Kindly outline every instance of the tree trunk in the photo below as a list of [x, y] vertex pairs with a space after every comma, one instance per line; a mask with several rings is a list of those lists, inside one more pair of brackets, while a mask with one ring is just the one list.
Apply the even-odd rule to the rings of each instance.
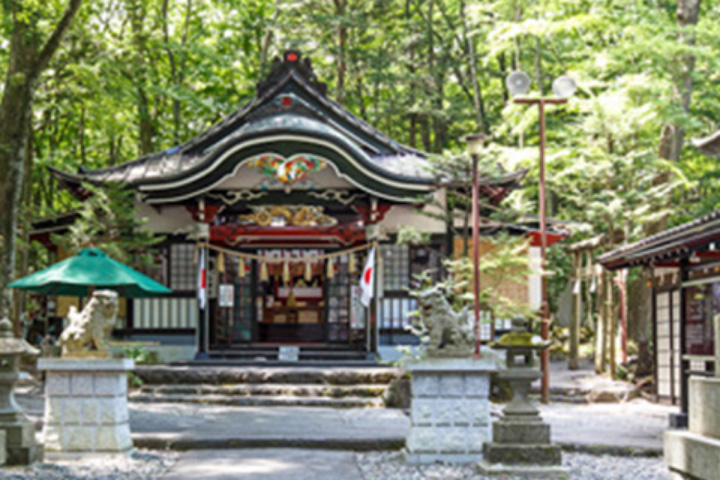
[[616, 376], [616, 346], [617, 334], [616, 323], [617, 319], [615, 307], [614, 294], [614, 283], [613, 279], [614, 273], [608, 271], [608, 276], [607, 285], [608, 289], [607, 294], [608, 330], [608, 355], [610, 376], [613, 380]]
[[599, 291], [597, 296], [598, 300], [597, 304], [598, 310], [598, 314], [597, 325], [595, 335], [595, 373], [605, 373], [606, 344], [607, 318], [606, 308], [607, 304], [605, 299], [607, 289], [605, 272], [603, 270], [599, 283]]
[[[692, 29], [697, 25], [699, 16], [699, 11], [701, 0], [679, 0], [676, 12], [677, 25], [681, 30], [678, 38], [679, 42], [691, 46], [695, 45], [695, 35]], [[682, 56], [679, 63], [680, 73], [680, 83], [676, 86], [677, 94], [679, 95], [682, 108], [687, 113], [689, 113], [691, 99], [693, 87], [693, 81], [692, 76], [696, 61], [695, 55], [690, 54]], [[672, 148], [672, 154], [671, 158], [674, 162], [679, 160], [684, 141], [685, 133], [684, 127], [676, 125]]]
[[337, 74], [337, 84], [336, 88], [337, 96], [337, 102], [343, 104], [345, 100], [345, 76], [346, 68], [347, 32], [347, 28], [345, 24], [345, 19], [347, 0], [334, 0], [336, 18], [339, 22], [337, 31], [338, 43]]
[[573, 287], [573, 296], [574, 298], [572, 316], [570, 326], [569, 351], [568, 368], [571, 370], [576, 370], [580, 367], [578, 363], [580, 327], [582, 311], [582, 290], [581, 286], [582, 270], [582, 253], [577, 251], [574, 255], [574, 282], [578, 282]]
[[467, 16], [465, 11], [466, 3], [463, 1], [460, 8], [463, 28], [463, 36], [467, 45], [467, 50], [469, 58], [470, 70], [470, 79], [473, 89], [473, 101], [475, 109], [476, 123], [478, 130], [485, 133], [490, 133], [485, 120], [486, 115], [484, 102], [479, 81], [477, 69], [477, 60], [475, 52], [475, 38], [468, 33]]
[[10, 291], [5, 287], [15, 276], [16, 242], [18, 211], [22, 193], [28, 135], [32, 112], [35, 89], [39, 75], [45, 68], [59, 46], [61, 40], [80, 6], [81, 0], [71, 0], [53, 31], [43, 44], [37, 24], [37, 13], [23, 7], [16, 2], [5, 2], [2, 7], [6, 15], [12, 18], [12, 33], [10, 41], [9, 59], [0, 107], [0, 170], [3, 174], [0, 178], [0, 236], [2, 236], [2, 249], [0, 253], [0, 317], [7, 317], [13, 300]]

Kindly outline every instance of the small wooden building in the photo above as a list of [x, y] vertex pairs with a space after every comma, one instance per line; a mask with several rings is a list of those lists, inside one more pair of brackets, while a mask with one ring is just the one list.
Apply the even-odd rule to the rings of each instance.
[[[450, 255], [449, 226], [441, 217], [424, 214], [440, 212], [434, 204], [444, 204], [444, 192], [427, 170], [427, 154], [395, 142], [327, 97], [327, 86], [317, 79], [309, 61], [293, 50], [276, 60], [267, 78], [258, 83], [256, 98], [212, 128], [181, 145], [117, 166], [73, 173], [54, 170], [56, 178], [80, 199], [84, 197], [83, 182], [94, 184], [118, 183], [137, 191], [137, 214], [148, 219], [147, 227], [167, 239], [157, 250], [154, 277], [175, 291], [172, 297], [129, 301], [127, 313], [116, 333], [124, 338], [159, 341], [167, 344], [196, 342], [198, 353], [224, 355], [270, 345], [292, 344], [364, 353], [381, 345], [410, 341], [405, 328], [416, 303], [407, 291], [413, 274], [432, 267], [439, 271], [442, 257]], [[380, 265], [375, 305], [370, 314], [358, 303], [358, 282], [368, 242], [379, 242]], [[197, 306], [197, 267], [194, 261], [198, 224], [210, 245], [208, 317]], [[485, 203], [496, 207], [523, 180], [525, 170], [482, 183], [481, 194]], [[430, 237], [430, 246], [396, 245], [396, 234], [406, 224]], [[532, 277], [526, 287], [528, 300], [539, 298], [539, 277]], [[248, 262], [231, 255], [218, 258], [219, 249], [245, 254]], [[46, 225], [34, 238], [47, 241], [53, 225]], [[331, 263], [317, 257], [333, 253], [342, 253]], [[257, 260], [271, 257], [283, 260], [276, 264]], [[529, 254], [536, 256], [535, 246]]]
[[606, 268], [612, 270], [639, 266], [653, 268], [653, 338], [655, 362], [655, 393], [658, 399], [681, 405], [682, 414], [677, 421], [681, 426], [687, 414], [688, 400], [688, 378], [692, 375], [712, 375], [714, 368], [714, 323], [720, 314], [720, 210], [695, 220], [602, 255], [598, 260]]

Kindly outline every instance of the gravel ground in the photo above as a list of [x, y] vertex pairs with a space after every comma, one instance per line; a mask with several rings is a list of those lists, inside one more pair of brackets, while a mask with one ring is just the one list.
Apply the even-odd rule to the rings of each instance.
[[170, 469], [177, 459], [178, 453], [141, 450], [135, 450], [128, 458], [96, 459], [58, 463], [37, 463], [28, 467], [3, 467], [0, 471], [0, 480], [26, 480], [30, 479], [45, 480], [88, 480], [92, 479], [113, 480], [148, 480], [158, 478]]
[[[667, 480], [668, 474], [662, 458], [600, 456], [576, 453], [563, 453], [563, 463], [571, 468], [571, 480]], [[472, 466], [454, 466], [442, 464], [423, 466], [409, 466], [404, 461], [402, 453], [395, 452], [356, 453], [356, 460], [365, 480], [485, 480], [489, 478], [477, 474]]]

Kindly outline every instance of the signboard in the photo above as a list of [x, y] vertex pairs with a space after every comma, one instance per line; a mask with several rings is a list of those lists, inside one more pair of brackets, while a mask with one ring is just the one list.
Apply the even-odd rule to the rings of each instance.
[[218, 303], [219, 307], [234, 307], [234, 284], [221, 284], [219, 286]]
[[704, 285], [694, 286], [685, 289], [686, 310], [685, 313], [685, 332], [686, 352], [691, 355], [713, 355], [714, 349], [714, 342], [713, 317], [715, 304], [714, 297], [717, 292], [713, 285], [708, 284]]
[[278, 352], [278, 360], [281, 361], [293, 362], [297, 362], [299, 358], [300, 347], [296, 346], [280, 346]]
[[354, 329], [365, 329], [366, 310], [360, 300], [362, 291], [360, 285], [352, 285], [350, 288], [351, 295], [350, 304], [350, 326]]

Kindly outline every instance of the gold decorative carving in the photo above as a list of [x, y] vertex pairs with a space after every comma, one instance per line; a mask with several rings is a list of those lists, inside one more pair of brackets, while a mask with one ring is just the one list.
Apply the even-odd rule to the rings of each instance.
[[279, 218], [283, 219], [285, 226], [331, 226], [337, 224], [337, 220], [323, 213], [323, 207], [315, 206], [304, 206], [256, 206], [252, 207], [253, 213], [239, 216], [240, 221], [246, 224], [252, 224], [265, 227], [270, 226], [274, 219]]

